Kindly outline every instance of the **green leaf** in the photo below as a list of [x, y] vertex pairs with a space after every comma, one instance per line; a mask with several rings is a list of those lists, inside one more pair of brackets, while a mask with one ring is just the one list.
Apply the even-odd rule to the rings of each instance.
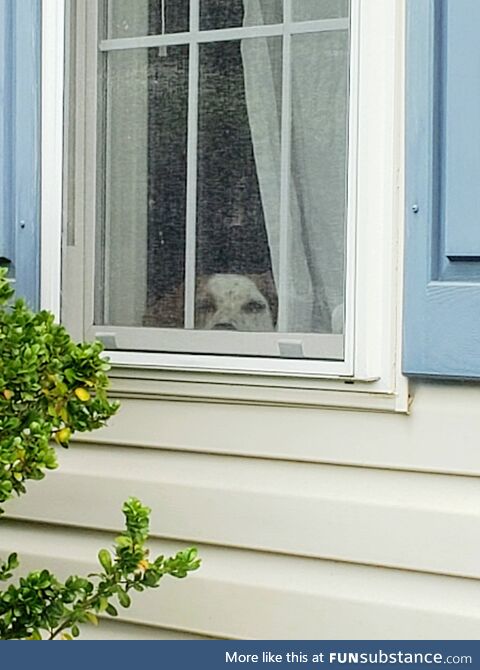
[[122, 607], [126, 608], [130, 607], [131, 603], [131, 600], [129, 596], [125, 591], [120, 588], [117, 592], [117, 596], [119, 601], [122, 606]]
[[111, 616], [115, 617], [118, 616], [118, 612], [115, 607], [111, 604], [109, 603], [106, 608], [106, 612]]
[[99, 599], [98, 607], [98, 611], [101, 613], [105, 611], [107, 609], [108, 605], [108, 600], [106, 597], [102, 596]]
[[18, 567], [19, 565], [18, 557], [16, 553], [11, 553], [13, 554], [10, 554], [7, 560], [7, 566], [8, 570], [12, 570]]
[[110, 574], [112, 567], [112, 560], [110, 552], [105, 549], [101, 549], [98, 554], [98, 558], [101, 565], [107, 574]]

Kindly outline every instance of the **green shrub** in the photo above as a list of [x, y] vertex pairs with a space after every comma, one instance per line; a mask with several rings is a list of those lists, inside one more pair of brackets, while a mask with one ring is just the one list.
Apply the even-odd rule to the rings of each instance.
[[[57, 460], [53, 441], [66, 448], [73, 433], [88, 431], [101, 427], [118, 410], [118, 404], [108, 401], [107, 394], [109, 364], [101, 355], [101, 343], [74, 344], [64, 327], [54, 323], [53, 315], [45, 311], [33, 313], [21, 299], [9, 305], [13, 293], [4, 270], [0, 270], [0, 505], [13, 496], [26, 493], [26, 481], [43, 479], [46, 470], [57, 468]], [[62, 583], [47, 570], [33, 572], [0, 592], [0, 639], [54, 639], [61, 635], [65, 640], [79, 635], [79, 623], [97, 623], [97, 613], [117, 614], [112, 598], [125, 608], [130, 605], [130, 591], [156, 587], [165, 574], [180, 578], [199, 567], [196, 549], [187, 549], [170, 558], [160, 557], [150, 560], [145, 545], [148, 535], [150, 510], [131, 497], [124, 505], [123, 510], [126, 520], [126, 530], [116, 539], [113, 553], [103, 548], [98, 555], [102, 571], [87, 578], [72, 576]], [[18, 563], [17, 554], [11, 554], [5, 562], [0, 564], [0, 581], [11, 580]]]
[[51, 443], [52, 438], [65, 447], [75, 431], [89, 431], [103, 425], [119, 406], [108, 401], [106, 394], [108, 380], [106, 375], [109, 365], [100, 355], [103, 346], [99, 343], [74, 344], [63, 326], [54, 323], [53, 315], [46, 311], [33, 313], [22, 300], [17, 300], [12, 306], [7, 306], [13, 292], [3, 268], [0, 272], [0, 505], [13, 495], [25, 492], [25, 481], [44, 478], [45, 470], [57, 467], [56, 453]]

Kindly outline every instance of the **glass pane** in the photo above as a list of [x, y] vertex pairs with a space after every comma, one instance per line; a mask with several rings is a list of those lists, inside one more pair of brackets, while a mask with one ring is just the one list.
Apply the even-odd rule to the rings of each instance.
[[[194, 223], [186, 221], [188, 109], [198, 101], [188, 99], [189, 45], [107, 52], [103, 57], [100, 135], [105, 145], [99, 158], [98, 181], [105, 187], [98, 208], [100, 215], [96, 257], [95, 319], [98, 325], [139, 326], [181, 329], [194, 326], [198, 331], [226, 331], [218, 334], [196, 333], [205, 351], [217, 353], [216, 342], [224, 353], [258, 353], [258, 341], [263, 343], [262, 355], [316, 356], [313, 333], [343, 333], [347, 182], [349, 30], [294, 34], [291, 39], [291, 111], [290, 192], [282, 194], [282, 36], [259, 37], [199, 44], [197, 183], [188, 185], [192, 196], [196, 187], [195, 248], [186, 247], [187, 227]], [[292, 338], [276, 337], [275, 333], [303, 333]], [[241, 339], [247, 331], [258, 333], [257, 339]], [[196, 340], [187, 345], [195, 352]]]
[[282, 41], [282, 37], [270, 37], [200, 45], [197, 237], [196, 275], [197, 279], [195, 326], [201, 329], [253, 331], [274, 331], [276, 322], [277, 297], [273, 272], [274, 255], [278, 253], [276, 241], [279, 233]]
[[292, 36], [292, 64], [291, 184], [288, 233], [287, 294], [284, 298], [285, 312], [284, 327], [288, 330], [311, 332], [343, 332], [345, 234], [347, 186], [348, 108], [348, 70], [349, 58], [348, 31], [331, 31]]
[[300, 21], [319, 20], [337, 18], [347, 18], [349, 15], [349, 0], [292, 0], [292, 19], [295, 21]]
[[144, 36], [189, 31], [189, 0], [106, 0], [106, 36], [110, 39]]
[[200, 9], [200, 30], [211, 30], [236, 27], [282, 23], [283, 19], [283, 0], [201, 0]]
[[98, 171], [100, 183], [104, 182], [104, 201], [101, 209], [100, 233], [97, 240], [96, 324], [100, 324], [175, 327], [183, 327], [183, 297], [182, 288], [185, 266], [186, 152], [187, 140], [188, 50], [186, 46], [167, 46], [166, 52], [155, 48], [108, 52], [102, 115], [105, 144]]

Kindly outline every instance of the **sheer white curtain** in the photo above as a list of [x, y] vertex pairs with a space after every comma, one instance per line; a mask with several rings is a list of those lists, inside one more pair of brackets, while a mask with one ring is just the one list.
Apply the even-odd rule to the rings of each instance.
[[[334, 330], [342, 330], [344, 271], [348, 78], [348, 31], [325, 32], [293, 35], [291, 52], [292, 104], [290, 198], [288, 241], [288, 262], [286, 282], [286, 329], [291, 331], [316, 332], [332, 332], [332, 313]], [[243, 39], [242, 48], [247, 104], [255, 157], [276, 284], [280, 285], [279, 251], [280, 247], [279, 210], [280, 197], [281, 43], [270, 38]], [[246, 26], [282, 22], [282, 0], [244, 0]], [[302, 0], [294, 3], [294, 20], [336, 17], [339, 9], [345, 10], [346, 2], [322, 0]]]
[[[122, 50], [109, 53], [109, 73], [106, 95], [106, 130], [107, 151], [105, 159], [105, 178], [106, 182], [104, 271], [105, 275], [105, 304], [97, 306], [99, 314], [103, 311], [104, 323], [128, 326], [140, 325], [145, 311], [147, 246], [147, 173], [148, 111], [148, 55], [146, 49]], [[109, 34], [124, 36], [148, 35], [148, 0], [137, 0], [133, 9], [130, 0], [109, 0]]]

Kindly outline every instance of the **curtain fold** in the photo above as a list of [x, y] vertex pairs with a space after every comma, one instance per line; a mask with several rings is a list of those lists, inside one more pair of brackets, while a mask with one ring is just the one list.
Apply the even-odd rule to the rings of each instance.
[[[282, 328], [289, 331], [306, 332], [324, 332], [341, 331], [343, 314], [347, 156], [348, 84], [348, 31], [341, 30], [297, 35], [291, 37], [291, 82], [292, 104], [290, 182], [288, 230], [288, 265], [280, 270], [280, 215], [279, 211], [281, 168], [281, 83], [282, 55], [279, 47], [269, 44], [267, 39], [243, 39], [242, 49], [247, 107], [276, 287], [280, 286], [280, 271], [287, 272], [285, 303], [286, 318]], [[244, 0], [244, 26], [282, 22], [282, 0]], [[332, 18], [333, 7], [323, 0], [302, 0], [302, 4], [293, 2], [295, 19]], [[346, 0], [335, 5], [336, 10], [346, 11]]]

